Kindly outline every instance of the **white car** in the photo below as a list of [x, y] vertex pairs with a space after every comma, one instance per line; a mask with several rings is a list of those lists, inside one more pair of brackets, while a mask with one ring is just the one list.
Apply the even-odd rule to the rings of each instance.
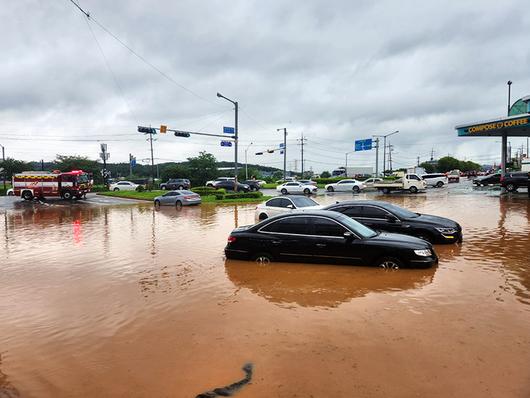
[[294, 211], [299, 211], [318, 210], [322, 208], [322, 206], [312, 199], [304, 196], [284, 196], [272, 198], [263, 203], [259, 204], [256, 208], [256, 218], [261, 221], [273, 216]]
[[366, 186], [361, 182], [354, 179], [346, 179], [344, 180], [340, 180], [339, 182], [325, 185], [325, 189], [329, 192], [348, 192], [359, 193]]
[[216, 183], [223, 181], [234, 181], [235, 178], [233, 177], [219, 177], [215, 180], [211, 180], [206, 182], [205, 186], [210, 187], [214, 187]]
[[298, 182], [287, 182], [278, 186], [277, 186], [276, 190], [284, 195], [289, 194], [305, 194], [307, 195], [312, 194], [316, 194], [319, 189], [315, 186], [307, 184], [303, 184]]
[[434, 173], [430, 174], [425, 174], [420, 177], [426, 182], [427, 186], [430, 186], [440, 188], [447, 184], [448, 184], [448, 178], [445, 174], [441, 173]]
[[381, 178], [374, 177], [366, 179], [362, 183], [366, 186], [364, 187], [369, 188], [373, 187], [374, 183], [377, 183], [383, 181]]
[[136, 189], [139, 185], [129, 181], [120, 181], [109, 185], [109, 190], [112, 191], [135, 191]]

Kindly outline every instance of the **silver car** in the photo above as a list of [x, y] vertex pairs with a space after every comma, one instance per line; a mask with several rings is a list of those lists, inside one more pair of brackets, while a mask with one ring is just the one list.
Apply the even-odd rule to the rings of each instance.
[[192, 205], [197, 205], [201, 203], [201, 199], [200, 195], [190, 191], [186, 190], [173, 190], [175, 191], [170, 191], [160, 196], [154, 198], [154, 202], [155, 206], [169, 205], [178, 207]]

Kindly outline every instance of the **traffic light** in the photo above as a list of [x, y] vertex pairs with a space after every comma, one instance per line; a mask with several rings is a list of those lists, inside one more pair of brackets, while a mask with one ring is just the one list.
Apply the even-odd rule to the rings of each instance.
[[183, 137], [187, 138], [190, 137], [190, 133], [189, 132], [179, 131], [175, 131], [174, 134], [177, 137]]
[[156, 130], [155, 128], [140, 126], [138, 126], [138, 132], [144, 133], [147, 134], [156, 134]]

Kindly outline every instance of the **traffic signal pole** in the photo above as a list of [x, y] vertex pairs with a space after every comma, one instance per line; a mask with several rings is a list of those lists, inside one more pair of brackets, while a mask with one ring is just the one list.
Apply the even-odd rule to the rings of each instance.
[[[4, 169], [5, 167], [5, 149], [3, 145], [0, 145], [2, 148], [2, 158]], [[6, 172], [4, 172], [3, 180], [3, 184], [4, 192], [6, 189]]]

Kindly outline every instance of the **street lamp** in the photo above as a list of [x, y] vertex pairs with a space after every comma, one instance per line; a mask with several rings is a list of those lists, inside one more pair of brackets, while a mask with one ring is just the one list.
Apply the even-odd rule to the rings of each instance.
[[252, 141], [247, 147], [245, 150], [245, 177], [247, 181], [248, 179], [248, 166], [247, 155], [248, 149], [253, 145]]
[[237, 191], [238, 169], [238, 102], [230, 99], [224, 96], [218, 92], [217, 94], [216, 94], [218, 98], [222, 98], [228, 101], [234, 105], [235, 107], [235, 124], [234, 128], [235, 132], [234, 138], [235, 154], [235, 185]]
[[283, 153], [284, 157], [283, 172], [283, 180], [286, 181], [286, 145], [287, 129], [285, 128], [278, 128], [277, 131], [282, 131], [283, 129], [284, 136]]
[[384, 151], [383, 156], [383, 176], [385, 176], [386, 160], [386, 138], [399, 132], [399, 130], [397, 130], [393, 132], [385, 135], [374, 135], [374, 137], [382, 137], [384, 142], [382, 143], [384, 144], [383, 147]]

